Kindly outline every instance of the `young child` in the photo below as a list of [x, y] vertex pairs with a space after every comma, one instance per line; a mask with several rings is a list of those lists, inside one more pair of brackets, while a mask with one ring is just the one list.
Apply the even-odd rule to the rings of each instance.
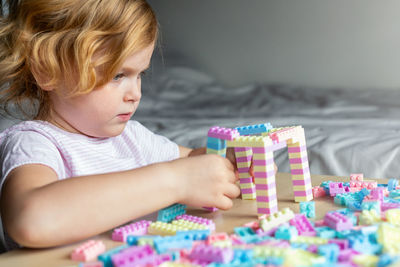
[[204, 155], [204, 149], [191, 149], [177, 145], [166, 138], [152, 133], [138, 122], [130, 120], [138, 106], [141, 96], [141, 76], [149, 66], [158, 33], [157, 21], [151, 7], [143, 0], [9, 0], [8, 15], [0, 19], [0, 70], [1, 102], [4, 109], [11, 112], [18, 107], [30, 120], [17, 124], [0, 134], [1, 194], [1, 225], [0, 233], [3, 249], [8, 250], [18, 246], [35, 247], [47, 247], [65, 244], [88, 238], [175, 203], [181, 203], [199, 207], [206, 206], [228, 209], [232, 206], [232, 199], [240, 194], [234, 167], [234, 159], [229, 160], [215, 155]]

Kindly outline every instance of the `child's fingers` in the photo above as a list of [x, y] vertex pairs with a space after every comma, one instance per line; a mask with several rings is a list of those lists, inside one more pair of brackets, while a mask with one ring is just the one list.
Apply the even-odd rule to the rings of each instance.
[[239, 187], [235, 184], [229, 184], [228, 186], [227, 184], [225, 195], [230, 198], [233, 199], [233, 198], [237, 198], [240, 194], [240, 192], [241, 192]]
[[233, 203], [232, 199], [228, 197], [223, 195], [224, 196], [221, 196], [218, 200], [218, 205], [217, 203], [216, 207], [222, 210], [227, 210], [231, 208], [232, 208], [233, 204]]

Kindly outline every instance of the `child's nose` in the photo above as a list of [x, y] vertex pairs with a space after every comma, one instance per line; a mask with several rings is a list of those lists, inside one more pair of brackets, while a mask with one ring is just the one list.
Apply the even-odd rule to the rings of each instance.
[[141, 98], [141, 89], [140, 85], [136, 84], [132, 84], [128, 89], [125, 94], [124, 101], [131, 101], [136, 102], [140, 100]]

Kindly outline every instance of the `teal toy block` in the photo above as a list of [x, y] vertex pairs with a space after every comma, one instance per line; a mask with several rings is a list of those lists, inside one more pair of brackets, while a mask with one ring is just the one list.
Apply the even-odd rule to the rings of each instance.
[[186, 213], [186, 205], [181, 204], [177, 203], [165, 208], [160, 210], [158, 213], [157, 219], [158, 221], [167, 222], [167, 223], [172, 221], [175, 217]]

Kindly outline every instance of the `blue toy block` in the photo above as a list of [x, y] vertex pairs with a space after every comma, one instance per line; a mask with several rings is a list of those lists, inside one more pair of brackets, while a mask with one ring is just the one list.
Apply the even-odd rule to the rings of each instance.
[[186, 239], [183, 235], [176, 235], [174, 236], [159, 237], [154, 239], [154, 248], [156, 249], [157, 253], [161, 254], [169, 250], [191, 248], [194, 242], [190, 239]]
[[207, 148], [213, 149], [216, 150], [221, 150], [226, 148], [226, 140], [210, 137], [208, 137], [207, 140]]
[[318, 236], [322, 238], [327, 238], [332, 239], [330, 238], [335, 238], [337, 234], [337, 232], [331, 228], [326, 226], [322, 226], [324, 227], [317, 227], [315, 228], [317, 235]]
[[181, 231], [177, 231], [176, 235], [183, 236], [184, 238], [196, 241], [197, 240], [206, 240], [209, 235], [210, 235], [210, 230], [208, 229], [204, 229], [206, 230], [197, 230]]
[[279, 239], [290, 240], [293, 238], [298, 236], [298, 231], [295, 226], [280, 226], [275, 232], [275, 238]]
[[251, 135], [265, 133], [269, 132], [273, 127], [270, 123], [267, 123], [263, 124], [258, 124], [246, 126], [238, 127], [234, 128], [241, 134], [239, 135]]
[[239, 263], [244, 263], [249, 262], [252, 260], [254, 253], [254, 251], [250, 249], [239, 249], [235, 248], [234, 251], [234, 257], [233, 261]]
[[158, 219], [158, 221], [167, 222], [167, 223], [172, 221], [175, 217], [186, 213], [186, 205], [181, 204], [177, 203], [163, 209], [161, 209], [158, 213], [157, 221]]
[[337, 261], [339, 254], [339, 246], [336, 244], [335, 244], [331, 243], [333, 244], [326, 244], [318, 246], [318, 254], [325, 257], [328, 262], [337, 262]]
[[241, 237], [245, 236], [254, 235], [256, 234], [252, 228], [248, 227], [235, 227], [234, 230], [235, 234], [236, 234]]
[[128, 245], [133, 246], [138, 245], [139, 240], [142, 239], [153, 239], [160, 237], [159, 235], [142, 235], [140, 236], [128, 235], [126, 241]]
[[395, 190], [398, 185], [398, 180], [396, 179], [390, 179], [388, 182], [387, 186], [388, 188], [387, 187], [388, 191], [390, 191]]
[[101, 254], [96, 258], [103, 263], [103, 267], [112, 267], [113, 265], [112, 260], [112, 256], [116, 254], [129, 247], [128, 245], [122, 245], [107, 251], [104, 253]]
[[399, 256], [396, 256], [387, 254], [383, 254], [379, 256], [379, 260], [377, 264], [377, 267], [385, 267], [390, 265], [395, 262], [399, 260]]
[[300, 213], [305, 214], [307, 218], [315, 218], [315, 202], [313, 201], [310, 201], [306, 202], [300, 202], [299, 205], [300, 209]]

